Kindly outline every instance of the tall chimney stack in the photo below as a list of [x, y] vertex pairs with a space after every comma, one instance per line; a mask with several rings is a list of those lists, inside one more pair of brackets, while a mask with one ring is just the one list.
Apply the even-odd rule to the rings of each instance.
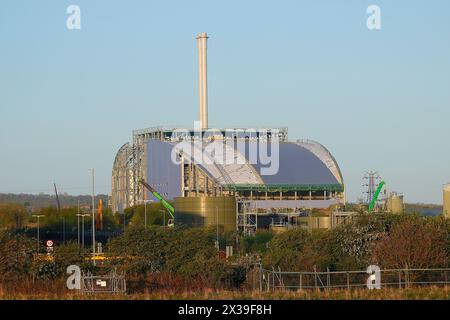
[[199, 87], [199, 116], [202, 130], [208, 129], [208, 107], [207, 84], [207, 41], [208, 37], [206, 33], [202, 32], [197, 35], [198, 59], [198, 65]]

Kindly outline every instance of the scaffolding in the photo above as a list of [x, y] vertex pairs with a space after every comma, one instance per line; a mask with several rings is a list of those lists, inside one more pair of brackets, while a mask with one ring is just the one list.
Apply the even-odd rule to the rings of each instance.
[[254, 235], [256, 232], [258, 227], [257, 223], [258, 213], [258, 209], [255, 202], [246, 200], [237, 199], [237, 206], [236, 210], [237, 214], [237, 230], [242, 232], [245, 235]]

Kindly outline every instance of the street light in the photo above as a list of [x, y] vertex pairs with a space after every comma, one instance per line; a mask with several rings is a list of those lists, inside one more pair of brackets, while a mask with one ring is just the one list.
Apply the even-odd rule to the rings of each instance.
[[42, 217], [46, 217], [43, 215], [32, 215], [32, 216], [37, 218], [37, 252], [39, 253], [40, 237], [40, 218]]
[[140, 202], [144, 202], [144, 225], [146, 229], [147, 227], [147, 211], [146, 206], [147, 208], [147, 203], [152, 202], [154, 202], [154, 200], [137, 200]]
[[[93, 258], [96, 258], [95, 257], [95, 213], [95, 198], [94, 179], [94, 168], [91, 169], [92, 177], [92, 252]], [[95, 267], [95, 259], [92, 260]]]

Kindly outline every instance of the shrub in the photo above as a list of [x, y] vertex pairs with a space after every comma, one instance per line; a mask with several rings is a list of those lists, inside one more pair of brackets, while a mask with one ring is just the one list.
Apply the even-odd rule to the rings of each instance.
[[84, 260], [88, 250], [81, 250], [76, 242], [69, 242], [69, 243], [56, 246], [52, 255], [51, 256], [41, 255], [35, 258], [32, 264], [31, 272], [33, 279], [46, 280], [54, 279], [65, 276], [67, 267], [70, 265], [77, 265], [83, 269], [87, 268], [89, 263]]
[[304, 229], [298, 228], [299, 229], [294, 229], [275, 235], [269, 244], [269, 247], [262, 260], [263, 265], [267, 268], [276, 268], [280, 267], [282, 270], [291, 271], [300, 271], [298, 262], [301, 250], [302, 250], [307, 242], [310, 241], [311, 237], [310, 233]]
[[18, 204], [12, 203], [0, 203], [0, 228], [15, 229], [23, 227], [28, 220], [29, 216], [24, 206]]
[[359, 269], [367, 267], [371, 257], [371, 251], [376, 241], [382, 238], [390, 229], [394, 224], [401, 220], [414, 218], [416, 217], [387, 214], [372, 214], [370, 215], [364, 215], [349, 223], [341, 225], [332, 231], [335, 245], [334, 251], [334, 255], [336, 259], [336, 265], [338, 269]]
[[244, 236], [241, 238], [240, 245], [242, 253], [246, 254], [247, 253], [255, 253], [253, 252], [264, 253], [267, 249], [269, 244], [273, 237], [273, 233], [266, 231], [259, 231], [253, 236]]
[[330, 270], [334, 269], [335, 259], [336, 259], [333, 253], [333, 246], [334, 244], [331, 232], [327, 230], [316, 230], [312, 232], [312, 233], [308, 242], [304, 246], [298, 256], [298, 261], [297, 259], [298, 266], [298, 270], [309, 271], [313, 271], [314, 269], [318, 271], [326, 271], [328, 267]]
[[383, 268], [421, 268], [446, 267], [448, 259], [447, 244], [447, 239], [448, 233], [443, 227], [431, 222], [424, 218], [419, 219], [414, 219], [403, 221], [393, 226], [389, 233], [385, 234], [377, 243], [374, 248], [372, 260]]
[[36, 249], [36, 242], [22, 235], [15, 235], [9, 232], [4, 231], [0, 233], [0, 282], [11, 281], [17, 281], [27, 276], [33, 261], [33, 255]]

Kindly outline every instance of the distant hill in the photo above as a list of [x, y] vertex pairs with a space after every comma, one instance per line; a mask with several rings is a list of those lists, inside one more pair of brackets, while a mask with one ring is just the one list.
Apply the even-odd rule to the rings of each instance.
[[[0, 193], [0, 203], [2, 202], [17, 203], [29, 208], [30, 211], [38, 210], [43, 207], [53, 206], [57, 206], [56, 196], [47, 194], [24, 194]], [[63, 193], [59, 195], [61, 207], [70, 207], [77, 206], [79, 201], [81, 206], [90, 206], [92, 202], [92, 199], [90, 195], [80, 195], [74, 196]], [[96, 205], [101, 197], [102, 200], [105, 207], [108, 202], [108, 195], [100, 194], [96, 196]]]

